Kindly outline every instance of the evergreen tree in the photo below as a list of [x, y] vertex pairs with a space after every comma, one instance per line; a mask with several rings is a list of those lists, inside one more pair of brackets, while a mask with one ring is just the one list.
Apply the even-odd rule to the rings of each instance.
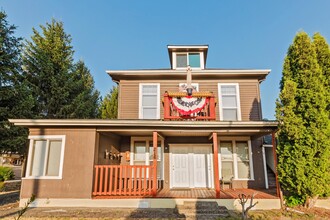
[[328, 114], [326, 110], [327, 101], [326, 90], [324, 84], [324, 77], [318, 63], [316, 53], [308, 34], [301, 32], [296, 35], [292, 44], [289, 48], [285, 60], [283, 70], [283, 74], [280, 86], [281, 92], [277, 104], [276, 115], [279, 122], [279, 142], [277, 150], [278, 156], [278, 175], [283, 188], [289, 194], [303, 199], [308, 207], [312, 207], [318, 197], [329, 191], [330, 171], [330, 166], [329, 162], [330, 154], [329, 148], [330, 144], [330, 124]]
[[14, 25], [10, 25], [6, 19], [7, 17], [6, 13], [0, 11], [0, 90], [0, 152], [18, 152], [22, 153], [24, 152], [27, 136], [27, 129], [14, 126], [8, 122], [8, 119], [13, 118], [22, 118], [31, 117], [31, 113], [30, 111], [33, 106], [33, 99], [21, 75], [21, 61], [20, 57], [21, 47], [21, 38], [14, 37], [14, 32], [16, 28]]
[[70, 85], [72, 85], [72, 90], [70, 91], [70, 95], [69, 100], [73, 100], [70, 106], [66, 109], [68, 118], [97, 118], [99, 115], [98, 109], [99, 103], [99, 91], [96, 90], [94, 86], [94, 80], [89, 70], [85, 65], [84, 61], [78, 61], [74, 66], [72, 75]]
[[73, 56], [74, 52], [71, 43], [71, 36], [65, 33], [63, 23], [53, 19], [50, 23], [46, 23], [46, 26], [40, 26], [42, 33], [40, 33], [35, 29], [33, 29], [33, 35], [31, 41], [27, 41], [23, 55], [24, 73], [32, 90], [37, 104], [34, 110], [36, 118], [95, 118], [97, 113], [98, 92], [94, 90], [94, 83], [89, 71], [81, 61], [75, 65], [73, 61]]
[[104, 119], [115, 119], [117, 118], [118, 110], [118, 89], [117, 85], [116, 87], [114, 86], [111, 91], [107, 94], [101, 104], [100, 108], [101, 114], [101, 118]]
[[313, 37], [313, 45], [314, 45], [317, 57], [318, 63], [324, 77], [324, 84], [326, 88], [328, 100], [327, 107], [327, 109], [329, 113], [329, 118], [330, 116], [330, 49], [328, 44], [325, 39], [320, 33], [316, 33]]

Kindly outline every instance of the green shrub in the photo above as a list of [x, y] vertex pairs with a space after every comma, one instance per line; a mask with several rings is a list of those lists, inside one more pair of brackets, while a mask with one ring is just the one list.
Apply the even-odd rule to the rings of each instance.
[[305, 199], [299, 196], [295, 195], [290, 195], [292, 196], [285, 197], [286, 205], [289, 207], [293, 207], [304, 204], [305, 203]]
[[1, 167], [0, 165], [0, 181], [4, 181], [14, 179], [14, 174], [13, 170], [9, 167]]
[[4, 188], [4, 182], [0, 181], [0, 192], [2, 192]]

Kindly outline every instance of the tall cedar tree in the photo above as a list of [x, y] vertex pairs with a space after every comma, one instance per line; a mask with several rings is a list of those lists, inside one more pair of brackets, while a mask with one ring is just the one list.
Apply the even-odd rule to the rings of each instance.
[[8, 118], [24, 118], [31, 117], [30, 111], [33, 106], [33, 99], [21, 75], [21, 61], [20, 57], [21, 47], [21, 39], [14, 36], [15, 26], [9, 24], [7, 20], [6, 21], [7, 16], [5, 12], [0, 11], [0, 90], [0, 152], [18, 152], [22, 153], [24, 152], [27, 136], [27, 129], [14, 126], [8, 122]]
[[104, 119], [115, 119], [117, 118], [118, 110], [118, 87], [116, 86], [115, 85], [112, 89], [106, 96], [102, 102], [100, 108], [101, 114], [101, 118]]
[[304, 199], [306, 207], [312, 207], [319, 196], [329, 192], [330, 170], [330, 166], [329, 162], [330, 154], [330, 139], [329, 118], [326, 109], [327, 104], [326, 89], [324, 85], [324, 77], [318, 63], [315, 49], [308, 35], [304, 32], [301, 32], [296, 35], [292, 44], [289, 48], [284, 63], [282, 80], [280, 86], [281, 91], [276, 109], [276, 115], [279, 122], [279, 142], [277, 150], [279, 163], [278, 168], [279, 179], [284, 190], [291, 195]]
[[[78, 66], [82, 64], [73, 64], [73, 56], [74, 52], [71, 43], [71, 36], [65, 33], [63, 23], [53, 19], [50, 23], [46, 23], [46, 26], [39, 25], [43, 33], [39, 33], [36, 29], [33, 29], [33, 35], [31, 41], [27, 41], [23, 55], [24, 73], [33, 92], [36, 102], [36, 107], [34, 110], [36, 118], [94, 118], [97, 107], [94, 100], [89, 100], [86, 93], [93, 92], [86, 83], [85, 78], [87, 67], [84, 71]], [[81, 111], [84, 105], [88, 107], [85, 112]], [[79, 101], [85, 102], [78, 106]], [[82, 90], [78, 90], [77, 86]], [[93, 96], [96, 94], [89, 94]]]
[[313, 44], [316, 51], [316, 52], [318, 63], [320, 67], [325, 80], [324, 83], [326, 88], [327, 94], [327, 101], [328, 101], [327, 105], [327, 109], [330, 117], [330, 49], [328, 44], [326, 40], [320, 33], [316, 33], [313, 37]]

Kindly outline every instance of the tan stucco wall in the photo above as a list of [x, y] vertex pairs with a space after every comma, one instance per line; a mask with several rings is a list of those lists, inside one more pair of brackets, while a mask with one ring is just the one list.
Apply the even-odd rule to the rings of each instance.
[[66, 137], [65, 150], [63, 168], [63, 174], [62, 179], [56, 179], [52, 180], [48, 179], [28, 179], [24, 178], [22, 179], [21, 198], [29, 198], [33, 194], [35, 194], [37, 198], [91, 198], [93, 175], [94, 153], [96, 138], [96, 129], [77, 129], [79, 128], [71, 129], [52, 129], [30, 129], [30, 135], [65, 135]]

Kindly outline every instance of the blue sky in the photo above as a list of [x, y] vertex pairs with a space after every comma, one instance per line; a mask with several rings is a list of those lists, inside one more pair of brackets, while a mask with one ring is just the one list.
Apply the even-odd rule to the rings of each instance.
[[96, 86], [104, 97], [114, 84], [104, 70], [164, 68], [170, 67], [167, 49], [167, 44], [209, 44], [207, 67], [212, 68], [249, 68], [272, 69], [271, 73], [261, 85], [263, 113], [264, 118], [274, 119], [275, 101], [278, 95], [283, 62], [287, 49], [298, 31], [303, 30], [311, 35], [318, 31], [329, 40], [330, 34], [330, 1], [324, 0], [307, 1], [297, 0], [284, 1], [246, 0], [183, 1], [171, 0], [162, 1], [148, 0], [133, 1], [121, 0], [114, 1], [106, 0], [89, 1], [85, 0], [37, 0], [33, 1], [5, 0], [0, 0], [0, 7], [7, 13], [9, 22], [17, 26], [16, 35], [29, 39], [32, 33], [32, 28], [48, 22], [53, 18], [64, 22], [65, 31], [72, 36], [76, 60], [80, 59], [84, 60], [94, 76]]

